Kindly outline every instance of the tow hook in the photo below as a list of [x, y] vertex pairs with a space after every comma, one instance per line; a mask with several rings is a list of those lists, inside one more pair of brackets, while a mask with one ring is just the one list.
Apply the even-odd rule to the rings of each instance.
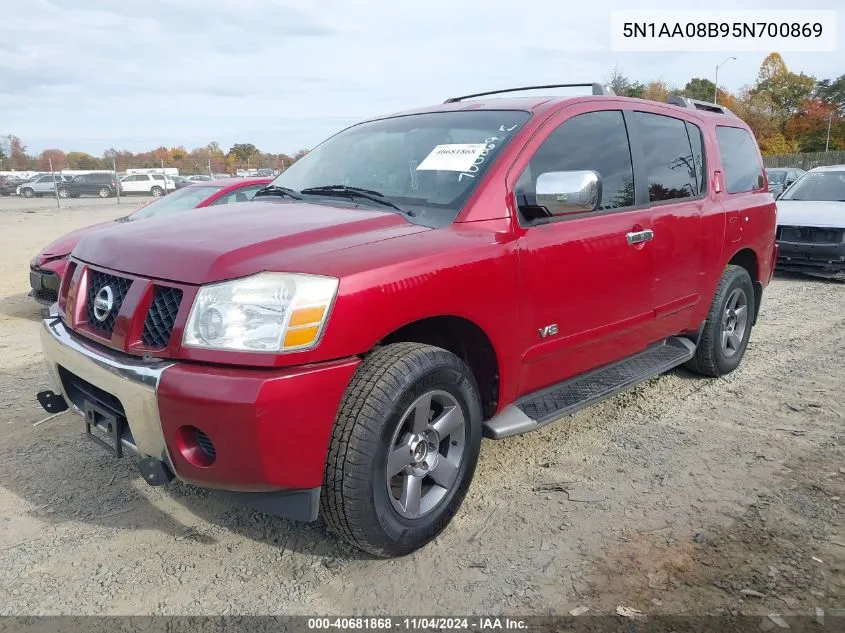
[[156, 458], [152, 457], [147, 457], [139, 460], [138, 467], [141, 475], [148, 484], [152, 486], [158, 486], [165, 485], [174, 479], [175, 475], [168, 465]]
[[59, 413], [68, 409], [69, 408], [67, 402], [61, 394], [57, 394], [50, 390], [49, 390], [36, 393], [36, 398], [43, 408], [43, 409], [49, 413]]

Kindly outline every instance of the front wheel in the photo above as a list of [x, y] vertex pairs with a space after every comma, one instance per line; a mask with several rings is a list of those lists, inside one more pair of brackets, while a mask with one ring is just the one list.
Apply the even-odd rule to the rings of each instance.
[[151, 190], [151, 195], [155, 197], [159, 197], [163, 195], [163, 190], [159, 187], [153, 187]]
[[740, 266], [729, 265], [722, 274], [694, 357], [686, 365], [690, 370], [706, 376], [717, 377], [730, 373], [738, 367], [744, 355], [749, 341], [756, 308], [753, 284], [748, 272]]
[[70, 195], [69, 191], [65, 188], [61, 188], [58, 192], [58, 196], [63, 199], [66, 198], [70, 197]]
[[330, 443], [321, 502], [322, 513], [330, 528], [352, 544], [374, 555], [385, 557], [405, 555], [423, 546], [443, 531], [460, 507], [474, 473], [481, 443], [481, 404], [476, 385], [468, 368], [457, 356], [440, 348], [414, 343], [399, 343], [380, 348], [370, 354], [355, 374], [342, 400]]
[[21, 191], [22, 195], [26, 198], [31, 198], [35, 196], [35, 191], [30, 188], [26, 188]]

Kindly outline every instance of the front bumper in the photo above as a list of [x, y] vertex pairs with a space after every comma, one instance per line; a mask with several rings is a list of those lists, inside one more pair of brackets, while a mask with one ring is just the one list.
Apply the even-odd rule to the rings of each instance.
[[777, 270], [787, 272], [797, 272], [831, 278], [845, 279], [845, 242], [837, 244], [794, 242], [780, 240], [778, 245]]
[[[45, 318], [40, 338], [56, 390], [79, 415], [91, 401], [125, 419], [127, 430], [121, 438], [123, 446], [143, 456], [161, 460], [179, 479], [195, 485], [240, 493], [240, 500], [268, 512], [296, 518], [315, 518], [331, 431], [340, 400], [361, 359], [353, 358], [293, 368], [270, 370], [220, 367], [160, 360], [147, 360], [111, 350], [70, 332], [58, 317]], [[277, 502], [284, 497], [308, 505], [308, 512], [288, 511]]]

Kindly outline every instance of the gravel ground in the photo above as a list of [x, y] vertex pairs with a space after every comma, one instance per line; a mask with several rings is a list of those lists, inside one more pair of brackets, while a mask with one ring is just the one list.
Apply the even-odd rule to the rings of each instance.
[[679, 369], [530, 435], [484, 444], [475, 480], [459, 515], [439, 540], [413, 555], [393, 561], [373, 560], [334, 539], [321, 523], [295, 524], [232, 505], [217, 495], [178, 483], [153, 489], [139, 479], [133, 456], [116, 462], [83, 437], [80, 419], [66, 413], [46, 422], [33, 394], [48, 385], [37, 342], [38, 306], [27, 297], [27, 262], [44, 243], [71, 229], [127, 213], [128, 207], [86, 205], [72, 210], [0, 213], [0, 410], [4, 411], [0, 444], [0, 614], [442, 614], [469, 613], [560, 614], [583, 605], [592, 614], [614, 612], [619, 605], [651, 613], [731, 614], [803, 613], [845, 608], [845, 532], [842, 514], [845, 477], [845, 285], [803, 278], [777, 278], [765, 295], [760, 319], [741, 369], [727, 378], [707, 381]]
[[[117, 198], [107, 198], [103, 199], [92, 197], [69, 198], [60, 200], [61, 210], [77, 210], [81, 212], [110, 207], [117, 209], [125, 208], [125, 212], [117, 215], [124, 215], [136, 207], [139, 203], [154, 200], [152, 196], [122, 196], [118, 204]], [[0, 201], [0, 212], [7, 211], [34, 211], [57, 210], [57, 200], [51, 196], [27, 198], [16, 196], [1, 196]]]

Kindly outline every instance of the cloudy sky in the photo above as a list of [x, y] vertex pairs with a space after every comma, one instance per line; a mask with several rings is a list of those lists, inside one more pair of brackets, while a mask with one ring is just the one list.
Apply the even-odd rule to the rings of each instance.
[[[700, 2], [650, 0], [578, 2], [571, 0], [175, 0], [1, 0], [3, 19], [0, 35], [0, 133], [21, 136], [31, 153], [53, 147], [100, 153], [110, 146], [138, 151], [161, 145], [194, 147], [216, 140], [225, 148], [236, 142], [252, 142], [265, 151], [288, 152], [314, 145], [333, 131], [362, 118], [441, 101], [450, 95], [527, 84], [602, 80], [616, 64], [633, 80], [661, 79], [680, 86], [691, 76], [709, 76], [727, 53], [614, 53], [610, 51], [610, 13], [612, 9], [653, 8], [701, 8]], [[838, 15], [839, 53], [783, 53], [789, 68], [825, 78], [843, 74], [843, 14]], [[743, 53], [720, 70], [720, 84], [734, 90], [753, 81], [764, 53]], [[749, 0], [742, 2], [709, 1], [707, 7], [757, 9], [795, 9], [796, 3], [779, 0]], [[802, 8], [832, 9], [840, 3], [829, 0], [803, 0]]]

